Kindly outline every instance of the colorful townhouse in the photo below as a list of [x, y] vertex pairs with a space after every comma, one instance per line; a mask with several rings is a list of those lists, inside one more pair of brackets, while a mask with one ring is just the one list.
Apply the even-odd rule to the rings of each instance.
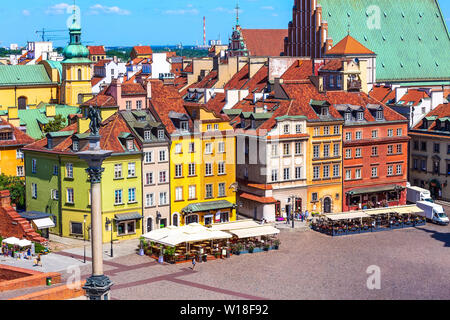
[[151, 112], [162, 121], [170, 137], [170, 182], [171, 224], [179, 226], [195, 222], [205, 225], [221, 222], [235, 221], [236, 217], [235, 209], [236, 205], [235, 182], [235, 138], [233, 129], [228, 122], [228, 117], [222, 115], [202, 104], [184, 102], [178, 90], [172, 85], [166, 85], [161, 81], [151, 81]]
[[[89, 120], [78, 118], [78, 121], [58, 132], [48, 133], [45, 138], [29, 145], [23, 149], [25, 156], [26, 188], [26, 200], [27, 210], [48, 213], [52, 215], [56, 226], [50, 231], [64, 237], [72, 237], [89, 239], [90, 211], [90, 186], [86, 170], [87, 164], [77, 156], [77, 152], [87, 149], [89, 131], [80, 128], [88, 128]], [[142, 214], [142, 157], [139, 145], [124, 120], [118, 112], [107, 118], [102, 115], [103, 121], [100, 130], [101, 139], [100, 144], [102, 149], [113, 151], [112, 155], [105, 160], [101, 186], [102, 194], [102, 203], [103, 241], [108, 242], [111, 237], [116, 240], [121, 240], [139, 237], [143, 233]], [[107, 220], [113, 223], [107, 224]]]
[[18, 128], [4, 120], [0, 118], [0, 174], [4, 174], [8, 176], [14, 176], [23, 177], [25, 176], [25, 172], [22, 148], [28, 144], [34, 142], [33, 138], [29, 136]]

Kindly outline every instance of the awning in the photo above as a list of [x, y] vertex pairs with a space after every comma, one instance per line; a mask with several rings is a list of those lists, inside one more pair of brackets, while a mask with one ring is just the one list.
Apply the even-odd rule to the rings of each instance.
[[218, 210], [231, 208], [235, 207], [233, 206], [235, 205], [228, 201], [224, 200], [220, 200], [218, 201], [214, 201], [199, 203], [190, 204], [181, 210], [182, 212], [186, 213], [207, 212], [205, 211]]
[[399, 190], [403, 190], [405, 187], [398, 185], [385, 185], [383, 186], [369, 187], [363, 188], [359, 188], [346, 192], [346, 194], [351, 195], [356, 195], [373, 193], [380, 192], [390, 191]]
[[133, 213], [129, 213], [115, 214], [115, 216], [114, 220], [117, 221], [123, 221], [132, 220], [141, 219], [144, 217], [137, 212], [131, 212]]
[[246, 220], [241, 220], [230, 222], [213, 224], [209, 229], [223, 231], [228, 231], [232, 230], [249, 228], [261, 226], [262, 225], [250, 219], [244, 219]]
[[23, 239], [19, 241], [18, 241], [17, 245], [20, 247], [24, 247], [31, 246], [32, 244], [32, 242], [28, 240], [24, 239]]
[[36, 225], [37, 230], [38, 229], [42, 229], [55, 227], [55, 225], [53, 221], [49, 218], [43, 218], [41, 219], [36, 219], [31, 221]]
[[267, 226], [261, 225], [257, 227], [256, 227], [241, 229], [230, 230], [229, 232], [235, 235], [239, 238], [245, 238], [262, 236], [267, 235], [271, 235], [280, 233], [280, 230], [274, 227], [270, 226]]
[[328, 218], [329, 219], [334, 221], [341, 220], [355, 219], [364, 218], [369, 218], [369, 216], [363, 212], [361, 211], [357, 212], [352, 212], [337, 214], [329, 214], [324, 216]]
[[33, 220], [38, 219], [47, 218], [52, 215], [51, 214], [37, 211], [28, 211], [24, 212], [19, 212], [19, 215], [24, 218], [28, 220]]
[[5, 243], [11, 245], [17, 245], [19, 242], [21, 240], [15, 237], [10, 237], [5, 239], [4, 240], [3, 238], [2, 243]]

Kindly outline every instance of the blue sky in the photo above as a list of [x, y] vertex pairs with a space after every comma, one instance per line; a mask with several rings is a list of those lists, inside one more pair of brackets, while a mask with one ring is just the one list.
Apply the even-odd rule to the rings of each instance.
[[[76, 4], [80, 7], [82, 20], [83, 34], [83, 39], [86, 44], [102, 44], [108, 46], [116, 45], [129, 46], [138, 44], [161, 45], [182, 43], [185, 45], [201, 43], [203, 31], [203, 16], [206, 16], [207, 28], [207, 40], [219, 38], [226, 43], [228, 38], [235, 23], [235, 12], [236, 0], [129, 0], [125, 1], [113, 0], [76, 0]], [[68, 5], [73, 4], [73, 0], [47, 0], [17, 1], [0, 0], [4, 2], [8, 1], [8, 5], [0, 7], [0, 46], [7, 46], [11, 43], [25, 45], [27, 40], [39, 40], [35, 31], [43, 28], [61, 30], [66, 28], [66, 21], [69, 15], [66, 11]], [[292, 17], [292, 10], [293, 0], [240, 0], [241, 11], [240, 16], [241, 25], [246, 28], [286, 28]], [[439, 0], [448, 26], [450, 25], [450, 0]], [[55, 45], [64, 46], [68, 40], [55, 41]], [[68, 36], [64, 32], [61, 36]]]

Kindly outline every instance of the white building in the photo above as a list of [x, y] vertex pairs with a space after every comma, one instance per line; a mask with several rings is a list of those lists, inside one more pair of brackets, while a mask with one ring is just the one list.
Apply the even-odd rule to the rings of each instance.
[[92, 89], [94, 94], [98, 94], [101, 90], [103, 86], [109, 85], [113, 79], [123, 79], [123, 77], [126, 73], [127, 69], [126, 67], [126, 63], [117, 62], [113, 60], [101, 60], [94, 65], [94, 73], [93, 71], [94, 76], [92, 80]]

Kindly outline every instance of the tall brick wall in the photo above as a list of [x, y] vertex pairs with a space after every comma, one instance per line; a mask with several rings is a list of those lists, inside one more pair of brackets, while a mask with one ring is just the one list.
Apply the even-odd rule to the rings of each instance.
[[43, 243], [47, 242], [47, 239], [43, 238], [35, 231], [30, 223], [26, 219], [21, 217], [11, 205], [10, 194], [10, 190], [2, 190], [0, 193], [0, 234], [3, 238], [14, 237], [21, 239], [25, 239], [36, 242]]

